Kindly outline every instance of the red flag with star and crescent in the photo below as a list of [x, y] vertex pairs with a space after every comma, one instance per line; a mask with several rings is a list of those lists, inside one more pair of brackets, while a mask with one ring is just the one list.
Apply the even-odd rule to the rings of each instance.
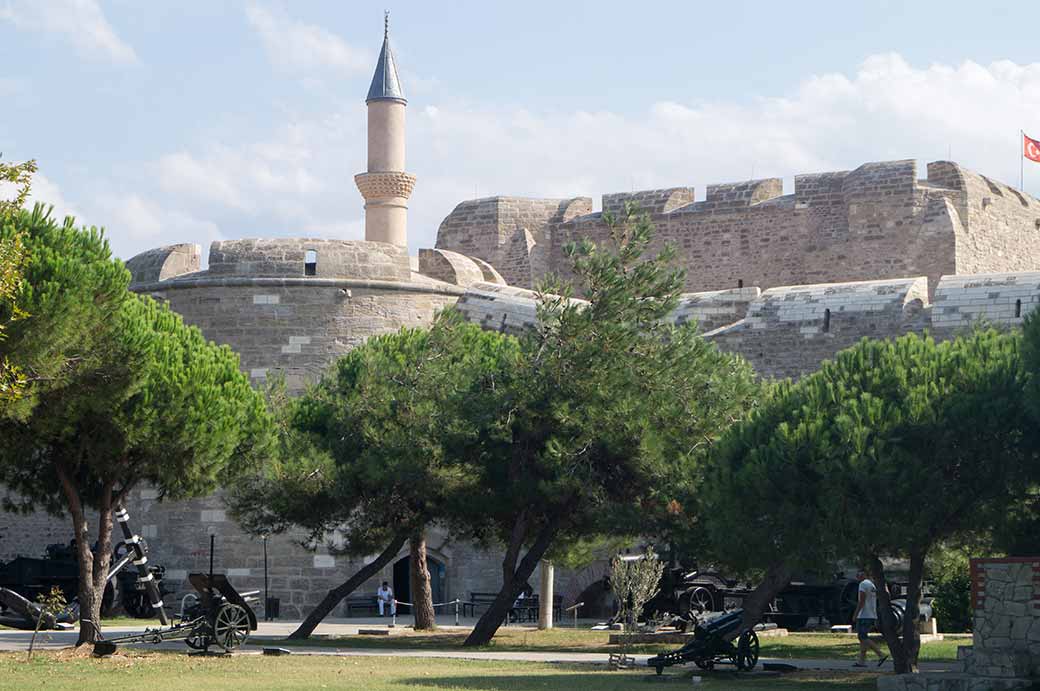
[[1023, 133], [1023, 156], [1032, 161], [1040, 163], [1040, 140], [1033, 139]]

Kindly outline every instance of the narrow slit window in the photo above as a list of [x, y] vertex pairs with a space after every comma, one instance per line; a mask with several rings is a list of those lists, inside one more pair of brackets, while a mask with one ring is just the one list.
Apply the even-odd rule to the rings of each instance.
[[742, 289], [744, 287], [744, 283], [743, 279], [738, 279], [738, 289]]
[[1015, 305], [1015, 318], [1021, 318], [1022, 303], [1021, 299], [1017, 299]]
[[830, 329], [831, 313], [830, 309], [825, 309], [824, 315], [823, 326], [823, 332], [829, 332]]
[[305, 276], [316, 276], [317, 253], [315, 250], [307, 250], [305, 254]]

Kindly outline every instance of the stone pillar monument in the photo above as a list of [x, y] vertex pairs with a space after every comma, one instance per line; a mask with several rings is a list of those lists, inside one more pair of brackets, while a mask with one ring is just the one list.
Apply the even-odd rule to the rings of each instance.
[[539, 599], [539, 610], [538, 629], [553, 629], [554, 572], [554, 567], [552, 561], [541, 560], [541, 577]]
[[406, 102], [398, 75], [395, 61], [388, 39], [388, 14], [385, 20], [383, 43], [366, 101], [368, 129], [368, 159], [367, 172], [355, 175], [355, 182], [365, 201], [365, 241], [384, 242], [402, 246], [407, 246], [407, 201], [413, 190], [416, 178], [405, 171], [405, 114]]

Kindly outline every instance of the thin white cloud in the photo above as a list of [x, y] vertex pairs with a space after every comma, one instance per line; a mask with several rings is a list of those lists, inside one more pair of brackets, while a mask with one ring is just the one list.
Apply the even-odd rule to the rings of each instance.
[[293, 20], [281, 12], [276, 12], [255, 3], [246, 7], [246, 18], [259, 37], [272, 64], [285, 71], [304, 74], [325, 70], [330, 70], [347, 74], [364, 72], [372, 67], [372, 59], [366, 51], [356, 48], [322, 27]]
[[19, 29], [59, 34], [70, 41], [85, 55], [104, 58], [117, 63], [132, 63], [137, 61], [137, 56], [133, 48], [119, 37], [95, 0], [9, 0], [5, 6], [0, 6], [0, 20], [10, 21]]
[[[419, 176], [408, 214], [411, 249], [433, 246], [439, 223], [459, 201], [477, 196], [504, 195], [561, 197], [592, 196], [597, 202], [603, 193], [684, 185], [695, 186], [701, 196], [706, 184], [852, 168], [868, 161], [908, 158], [935, 160], [952, 156], [958, 163], [1008, 183], [1017, 183], [1019, 168], [1018, 129], [1040, 134], [1040, 63], [1024, 65], [1009, 63], [912, 66], [896, 54], [867, 58], [855, 73], [812, 75], [787, 93], [751, 101], [655, 102], [630, 115], [609, 111], [551, 111], [445, 101], [423, 104], [414, 100], [409, 109], [408, 170]], [[217, 227], [228, 237], [319, 236], [355, 239], [363, 236], [363, 202], [351, 178], [365, 167], [365, 117], [360, 98], [355, 106], [286, 124], [257, 141], [204, 143], [162, 156], [138, 178], [159, 181], [155, 193], [127, 191], [154, 200], [157, 224], [128, 204], [124, 214], [141, 219], [136, 236], [130, 224], [114, 225], [87, 204], [93, 222], [105, 222], [120, 257], [142, 250], [147, 235], [156, 245], [187, 241], [205, 244]], [[1040, 197], [1040, 167], [1027, 163], [1026, 191]], [[166, 216], [172, 208], [194, 222], [170, 223]]]
[[75, 218], [77, 226], [89, 224], [89, 220], [66, 200], [64, 195], [58, 185], [43, 174], [35, 173], [32, 178], [30, 193], [24, 206], [31, 209], [37, 202], [53, 207], [51, 214], [53, 218], [60, 221], [69, 216]]

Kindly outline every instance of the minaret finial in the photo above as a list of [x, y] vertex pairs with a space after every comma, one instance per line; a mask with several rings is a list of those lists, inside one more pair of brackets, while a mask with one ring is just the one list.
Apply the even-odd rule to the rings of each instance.
[[388, 38], [389, 23], [390, 9], [385, 9], [384, 12], [384, 39]]

